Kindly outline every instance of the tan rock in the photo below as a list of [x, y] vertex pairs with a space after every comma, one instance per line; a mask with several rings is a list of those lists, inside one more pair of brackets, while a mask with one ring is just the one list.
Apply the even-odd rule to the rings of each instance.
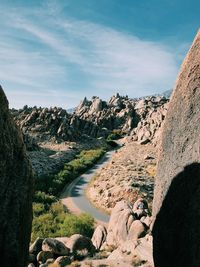
[[55, 262], [56, 265], [57, 263], [57, 267], [64, 267], [70, 264], [71, 262], [71, 261], [70, 257], [66, 256], [61, 256], [57, 258]]
[[71, 236], [68, 241], [67, 246], [70, 250], [70, 252], [74, 254], [77, 257], [85, 257], [89, 255], [93, 255], [95, 248], [90, 239], [86, 237], [79, 234], [75, 234]]
[[69, 250], [70, 252], [69, 248], [64, 245], [65, 244], [53, 238], [45, 238], [42, 244], [42, 250], [45, 251], [49, 251], [58, 255], [65, 256], [65, 255], [69, 255]]
[[105, 227], [106, 226], [98, 225], [94, 232], [91, 240], [96, 249], [99, 250], [104, 242], [105, 242], [107, 234], [107, 231]]
[[130, 227], [127, 239], [132, 240], [136, 240], [141, 237], [145, 235], [146, 231], [146, 229], [143, 223], [139, 220], [135, 220], [131, 225], [131, 227]]
[[106, 240], [106, 244], [118, 247], [117, 246], [127, 239], [129, 230], [131, 225], [135, 218], [132, 210], [128, 203], [124, 201], [120, 201], [122, 202], [118, 202], [112, 211], [108, 227], [108, 232]]
[[49, 259], [52, 259], [54, 255], [53, 252], [49, 251], [40, 251], [37, 256], [37, 260], [40, 264], [45, 263], [47, 263], [45, 262]]

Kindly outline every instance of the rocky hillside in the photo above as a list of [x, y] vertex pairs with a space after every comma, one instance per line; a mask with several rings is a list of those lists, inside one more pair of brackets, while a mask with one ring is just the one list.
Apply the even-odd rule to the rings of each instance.
[[135, 142], [129, 142], [124, 144], [124, 146], [116, 151], [111, 160], [108, 164], [97, 172], [94, 178], [91, 182], [87, 190], [87, 195], [93, 204], [99, 208], [104, 210], [110, 213], [110, 212], [117, 202], [123, 200], [129, 201], [131, 203], [135, 202], [139, 197], [145, 197], [150, 205], [152, 204], [154, 183], [154, 178], [156, 170], [156, 147], [150, 144], [142, 145]]
[[121, 96], [117, 94], [107, 102], [97, 97], [94, 97], [90, 100], [84, 99], [78, 106], [72, 114], [61, 108], [39, 108], [35, 107], [31, 108], [26, 106], [22, 109], [18, 110], [12, 110], [12, 113], [17, 124], [19, 125], [23, 132], [28, 148], [33, 148], [39, 142], [50, 141], [59, 143], [65, 141], [80, 141], [84, 135], [96, 138], [101, 137], [106, 137], [114, 130], [118, 130], [124, 134], [130, 135], [130, 139], [136, 140], [143, 144], [152, 141], [156, 143], [159, 131], [166, 114], [168, 99], [161, 96], [153, 97], [147, 97], [139, 100]]

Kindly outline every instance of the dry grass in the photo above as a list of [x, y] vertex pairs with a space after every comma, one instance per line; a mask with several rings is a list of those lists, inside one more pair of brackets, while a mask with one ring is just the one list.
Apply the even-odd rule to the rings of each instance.
[[156, 175], [156, 165], [151, 164], [147, 166], [146, 169], [147, 173], [152, 177], [155, 177]]

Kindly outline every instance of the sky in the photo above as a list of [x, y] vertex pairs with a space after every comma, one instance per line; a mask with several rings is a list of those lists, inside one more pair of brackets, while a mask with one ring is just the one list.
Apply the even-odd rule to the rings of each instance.
[[20, 108], [25, 105], [46, 107], [59, 106], [68, 109], [76, 106], [85, 97], [90, 98], [95, 95], [106, 100], [117, 92], [133, 98], [163, 92], [173, 88], [180, 65], [186, 54], [200, 25], [200, 1], [189, 0], [91, 0], [0, 0], [0, 23], [1, 27], [0, 42], [0, 82], [8, 98], [11, 107]]

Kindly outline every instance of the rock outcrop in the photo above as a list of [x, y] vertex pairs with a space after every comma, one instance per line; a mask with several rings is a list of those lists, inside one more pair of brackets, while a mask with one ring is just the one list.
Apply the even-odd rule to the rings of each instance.
[[8, 107], [8, 102], [2, 89], [0, 86], [0, 215], [0, 243], [1, 265], [5, 267], [24, 267], [26, 266], [31, 229], [32, 215], [32, 205], [33, 183], [33, 179], [31, 166], [25, 152], [22, 136], [12, 119]]
[[39, 108], [35, 107], [31, 108], [26, 106], [22, 109], [18, 110], [12, 110], [13, 115], [17, 124], [21, 127], [24, 135], [24, 139], [29, 149], [34, 149], [38, 142], [51, 141], [59, 143], [65, 141], [80, 141], [83, 135], [85, 135], [96, 138], [101, 137], [106, 138], [113, 130], [117, 130], [122, 133], [130, 135], [130, 139], [137, 140], [139, 143], [144, 144], [150, 142], [156, 143], [159, 131], [161, 127], [165, 117], [167, 107], [168, 99], [160, 96], [154, 97], [154, 96], [141, 99], [133, 99], [116, 94], [108, 102], [104, 101], [97, 97], [93, 97], [91, 101], [84, 98], [72, 114], [61, 108]]
[[155, 221], [153, 230], [154, 242], [154, 258], [156, 267], [174, 266], [179, 267], [196, 267], [200, 265], [200, 232], [199, 228], [200, 220], [199, 204], [200, 200], [200, 144], [199, 136], [200, 130], [200, 31], [199, 31], [182, 65], [169, 106], [163, 130], [161, 150], [159, 154], [156, 184], [154, 196], [153, 211], [154, 216], [157, 216]]
[[[132, 206], [132, 205], [125, 201], [121, 201], [116, 204], [116, 205], [112, 211], [109, 223], [107, 232], [108, 232], [106, 239], [106, 245], [108, 246], [117, 247], [121, 245], [123, 243], [128, 240], [136, 240], [146, 234], [148, 227], [144, 223], [140, 221], [136, 212]], [[136, 204], [136, 205], [140, 203], [141, 205], [140, 209], [141, 209], [143, 216], [147, 217], [149, 214], [148, 207], [145, 200], [140, 199]]]

